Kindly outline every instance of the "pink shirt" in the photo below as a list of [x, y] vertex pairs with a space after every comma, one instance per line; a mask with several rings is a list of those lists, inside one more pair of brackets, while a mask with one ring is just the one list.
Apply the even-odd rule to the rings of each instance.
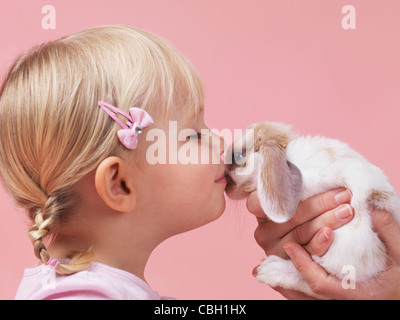
[[16, 295], [15, 299], [19, 300], [32, 299], [37, 300], [60, 299], [121, 299], [126, 300], [130, 299], [149, 300], [169, 299], [158, 296], [160, 295], [151, 289], [146, 282], [134, 275], [128, 272], [96, 262], [94, 262], [88, 269], [71, 275], [66, 276], [58, 275], [51, 266], [41, 265], [25, 269], [24, 274]]

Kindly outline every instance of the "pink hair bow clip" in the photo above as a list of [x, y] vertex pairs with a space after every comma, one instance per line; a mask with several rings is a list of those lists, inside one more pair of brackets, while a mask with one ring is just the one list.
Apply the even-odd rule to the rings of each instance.
[[[121, 142], [126, 148], [131, 149], [135, 149], [137, 146], [138, 140], [137, 138], [144, 128], [154, 123], [152, 118], [145, 110], [135, 107], [130, 108], [129, 114], [113, 106], [102, 101], [98, 101], [98, 106], [104, 110], [108, 115], [122, 127], [118, 132], [118, 136]], [[126, 124], [121, 121], [116, 114], [120, 114], [128, 120]]]

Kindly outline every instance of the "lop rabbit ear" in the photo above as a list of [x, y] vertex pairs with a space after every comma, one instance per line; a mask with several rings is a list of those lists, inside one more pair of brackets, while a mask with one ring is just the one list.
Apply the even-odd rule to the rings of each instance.
[[257, 191], [261, 206], [268, 217], [274, 222], [281, 223], [288, 221], [293, 215], [299, 203], [302, 189], [302, 176], [300, 170], [293, 164], [287, 161], [284, 150], [277, 144], [268, 144], [261, 146], [259, 150], [260, 164], [257, 180]]

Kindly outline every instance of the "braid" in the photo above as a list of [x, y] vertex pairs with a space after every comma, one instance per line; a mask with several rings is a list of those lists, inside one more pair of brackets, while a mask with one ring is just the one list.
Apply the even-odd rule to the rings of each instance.
[[34, 251], [35, 255], [41, 262], [46, 263], [50, 258], [42, 239], [47, 236], [54, 221], [54, 213], [56, 213], [56, 201], [55, 197], [49, 197], [48, 199], [42, 208], [38, 209], [34, 215], [34, 225], [28, 229], [28, 236], [31, 240], [34, 247]]
[[[36, 207], [36, 212], [33, 214], [34, 218], [34, 224], [29, 228], [27, 233], [33, 244], [35, 256], [43, 263], [47, 263], [51, 258], [43, 241], [45, 237], [51, 234], [51, 228], [55, 221], [63, 216], [64, 212], [71, 207], [71, 201], [66, 200], [70, 197], [60, 196], [49, 196], [45, 204], [41, 208]], [[59, 263], [56, 269], [59, 274], [70, 274], [87, 269], [93, 261], [94, 255], [89, 251], [78, 252], [80, 251], [70, 253], [71, 259], [68, 263]]]

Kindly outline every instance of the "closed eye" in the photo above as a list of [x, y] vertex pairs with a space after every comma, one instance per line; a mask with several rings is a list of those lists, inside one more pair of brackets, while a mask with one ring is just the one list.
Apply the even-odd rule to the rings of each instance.
[[202, 136], [201, 132], [196, 132], [196, 133], [187, 137], [187, 141], [189, 139], [195, 139], [199, 140], [203, 137]]

